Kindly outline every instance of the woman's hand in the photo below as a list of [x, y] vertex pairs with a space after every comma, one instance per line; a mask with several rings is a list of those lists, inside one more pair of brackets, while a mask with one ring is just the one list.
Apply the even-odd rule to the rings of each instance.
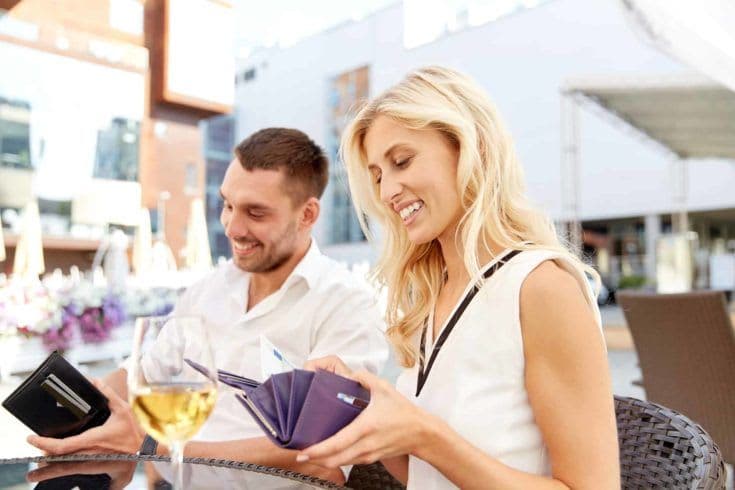
[[30, 444], [40, 449], [49, 455], [55, 455], [75, 453], [136, 453], [141, 445], [145, 434], [138, 424], [128, 403], [118, 396], [116, 392], [100, 380], [92, 380], [93, 384], [99, 389], [108, 400], [110, 415], [104, 424], [90, 429], [80, 434], [61, 439], [30, 435], [27, 440]]
[[352, 423], [330, 438], [300, 452], [297, 458], [298, 462], [308, 462], [330, 468], [352, 464], [367, 464], [382, 459], [411, 453], [431, 437], [430, 415], [422, 411], [394, 389], [391, 384], [366, 371], [360, 371], [349, 376], [370, 390], [371, 397], [369, 405]]
[[316, 371], [318, 369], [324, 370], [346, 377], [352, 377], [352, 372], [342, 360], [337, 356], [331, 355], [324, 357], [307, 361], [304, 366], [304, 369], [312, 371]]

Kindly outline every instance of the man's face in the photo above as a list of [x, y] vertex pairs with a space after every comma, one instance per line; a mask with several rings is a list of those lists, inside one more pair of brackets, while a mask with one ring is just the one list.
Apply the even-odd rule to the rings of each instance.
[[244, 169], [237, 159], [233, 159], [227, 170], [220, 191], [224, 202], [220, 219], [232, 248], [234, 264], [247, 272], [258, 273], [273, 271], [286, 262], [295, 252], [299, 235], [299, 217], [302, 207], [294, 205], [283, 181], [285, 177], [282, 171], [258, 169], [248, 170]]

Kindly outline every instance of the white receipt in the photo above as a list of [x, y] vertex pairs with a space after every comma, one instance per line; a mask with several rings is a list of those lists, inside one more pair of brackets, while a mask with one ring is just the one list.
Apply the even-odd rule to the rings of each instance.
[[296, 368], [296, 366], [286, 358], [284, 354], [264, 335], [260, 335], [261, 366], [263, 381], [274, 374], [292, 370]]

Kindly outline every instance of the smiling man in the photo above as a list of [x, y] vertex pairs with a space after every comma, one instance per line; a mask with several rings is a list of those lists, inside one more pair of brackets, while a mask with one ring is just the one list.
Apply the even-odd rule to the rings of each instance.
[[[294, 365], [301, 366], [310, 359], [336, 354], [352, 368], [379, 372], [387, 357], [387, 345], [384, 338], [382, 317], [371, 289], [337, 263], [321, 254], [310, 233], [320, 214], [320, 199], [328, 180], [328, 162], [321, 148], [303, 133], [294, 129], [270, 128], [256, 132], [239, 144], [220, 188], [223, 204], [221, 220], [232, 247], [233, 258], [190, 287], [177, 302], [174, 315], [199, 315], [205, 319], [217, 367], [255, 379], [263, 380], [263, 363], [272, 362], [273, 345]], [[278, 448], [262, 435], [261, 430], [229, 391], [223, 390], [209, 419], [186, 449], [186, 456], [216, 457], [282, 467], [341, 481], [341, 473], [314, 466], [295, 463], [295, 452]], [[28, 441], [51, 454], [94, 450], [136, 452], [144, 438], [127, 404], [126, 369], [119, 369], [107, 377], [101, 388], [111, 401], [112, 415], [104, 425], [81, 435], [59, 440], [32, 436]]]

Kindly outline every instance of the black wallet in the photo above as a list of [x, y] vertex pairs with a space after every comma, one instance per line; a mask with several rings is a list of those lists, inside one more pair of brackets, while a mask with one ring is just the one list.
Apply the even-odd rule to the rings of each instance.
[[37, 434], [48, 437], [63, 438], [81, 433], [92, 427], [103, 424], [110, 415], [107, 398], [83, 375], [55, 351], [15, 390], [1, 404], [12, 414]]

